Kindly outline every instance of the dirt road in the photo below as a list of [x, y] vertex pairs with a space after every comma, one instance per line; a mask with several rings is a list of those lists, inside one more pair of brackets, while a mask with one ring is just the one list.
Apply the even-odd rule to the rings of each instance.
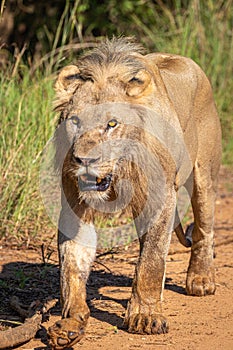
[[[167, 262], [167, 272], [166, 287], [164, 293], [164, 313], [169, 318], [170, 330], [167, 335], [147, 336], [129, 334], [122, 327], [124, 312], [130, 293], [132, 279], [137, 258], [137, 243], [121, 248], [115, 252], [99, 258], [95, 264], [88, 285], [88, 300], [91, 310], [91, 316], [85, 337], [76, 345], [74, 349], [91, 350], [106, 349], [121, 350], [130, 350], [134, 349], [147, 350], [158, 349], [191, 350], [220, 349], [233, 350], [233, 204], [233, 177], [229, 171], [222, 170], [216, 207], [215, 233], [216, 232], [215, 258], [217, 290], [215, 295], [201, 298], [187, 296], [185, 292], [185, 280], [189, 257], [188, 251], [180, 245], [174, 236]], [[45, 266], [41, 264], [41, 251], [36, 247], [28, 250], [7, 248], [3, 245], [1, 249], [1, 290], [0, 295], [1, 299], [0, 314], [1, 319], [17, 319], [18, 315], [8, 308], [9, 295], [16, 295], [26, 303], [36, 299], [42, 299], [48, 296], [59, 297], [58, 269], [56, 265], [57, 260], [56, 253], [53, 253], [50, 259], [51, 263]], [[45, 329], [59, 319], [60, 308], [58, 304], [51, 312], [50, 320], [44, 323], [38, 339], [33, 340], [17, 349], [47, 349], [46, 333]]]

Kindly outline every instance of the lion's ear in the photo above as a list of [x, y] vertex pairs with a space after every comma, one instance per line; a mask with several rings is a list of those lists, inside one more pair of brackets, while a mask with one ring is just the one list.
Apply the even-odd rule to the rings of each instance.
[[151, 81], [151, 75], [145, 70], [141, 70], [127, 83], [126, 90], [127, 95], [132, 97], [140, 95], [148, 86]]
[[187, 63], [188, 59], [177, 55], [172, 54], [158, 53], [152, 53], [145, 56], [145, 57], [149, 63], [153, 65], [153, 67], [157, 66], [157, 69], [164, 71], [170, 72], [174, 74], [180, 74], [185, 70], [187, 69]]
[[65, 91], [63, 90], [68, 90], [71, 85], [73, 85], [74, 81], [79, 79], [79, 76], [80, 72], [77, 66], [73, 65], [69, 65], [69, 66], [64, 67], [59, 74], [54, 87], [57, 93]]

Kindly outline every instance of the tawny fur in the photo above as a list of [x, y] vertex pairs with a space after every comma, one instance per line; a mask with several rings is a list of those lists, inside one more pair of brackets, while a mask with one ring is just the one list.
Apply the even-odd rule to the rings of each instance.
[[[99, 47], [88, 53], [78, 60], [77, 64], [65, 67], [59, 74], [55, 87], [56, 91], [55, 108], [59, 113], [59, 124], [56, 132], [57, 166], [61, 174], [63, 191], [62, 202], [63, 207], [60, 219], [59, 245], [61, 270], [61, 290], [66, 330], [68, 318], [82, 322], [73, 331], [77, 333], [78, 340], [90, 314], [85, 300], [86, 296], [85, 286], [96, 247], [86, 246], [84, 254], [81, 240], [82, 232], [92, 232], [94, 219], [100, 204], [101, 208], [111, 207], [113, 211], [117, 209], [117, 196], [121, 195], [127, 203], [124, 186], [117, 187], [118, 180], [129, 179], [134, 189], [131, 200], [127, 204], [131, 209], [140, 238], [140, 256], [136, 270], [131, 297], [126, 313], [125, 324], [130, 332], [151, 334], [168, 332], [168, 324], [162, 313], [161, 305], [165, 274], [165, 262], [170, 240], [176, 204], [176, 191], [189, 180], [192, 181], [192, 204], [194, 216], [193, 243], [186, 285], [188, 294], [201, 296], [215, 293], [213, 257], [213, 237], [214, 205], [221, 154], [221, 130], [210, 84], [203, 71], [190, 59], [175, 55], [156, 53], [144, 55], [142, 47], [124, 38], [103, 41]], [[146, 171], [137, 165], [145, 163], [146, 153], [142, 153], [142, 148], [157, 158], [165, 176], [164, 189], [166, 194], [161, 193], [161, 200], [164, 204], [159, 213], [154, 212], [153, 205], [140, 217], [151, 190], [150, 178], [154, 176], [155, 168], [153, 164], [149, 164]], [[110, 187], [104, 193], [95, 191], [86, 192], [80, 190], [77, 178], [83, 169], [79, 160], [91, 156], [94, 161], [90, 168], [97, 178], [103, 178], [111, 173], [112, 179]], [[153, 112], [160, 129], [164, 123], [164, 128], [161, 138], [152, 136], [149, 129], [153, 127]], [[59, 335], [56, 327], [50, 332], [53, 348], [59, 348]], [[109, 149], [100, 152], [98, 147], [106, 142], [112, 144], [108, 151], [114, 155], [108, 159], [102, 155]], [[119, 119], [119, 125], [111, 129], [107, 127], [110, 118]], [[81, 262], [80, 254], [88, 257], [88, 266]], [[124, 139], [131, 140], [128, 147], [125, 142], [116, 142]], [[159, 192], [155, 182], [153, 192]], [[119, 106], [119, 114], [112, 106]]]

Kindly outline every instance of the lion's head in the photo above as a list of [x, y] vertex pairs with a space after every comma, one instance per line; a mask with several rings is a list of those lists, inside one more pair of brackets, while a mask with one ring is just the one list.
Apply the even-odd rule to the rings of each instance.
[[[165, 93], [166, 89], [162, 81], [157, 66], [153, 67], [148, 57], [141, 54], [141, 48], [125, 39], [119, 39], [105, 42], [96, 49], [85, 55], [74, 65], [66, 67], [61, 71], [55, 86], [57, 94], [55, 105], [56, 110], [60, 112], [59, 125], [57, 131], [57, 155], [58, 163], [62, 166], [63, 182], [66, 197], [73, 197], [75, 192], [80, 201], [101, 202], [105, 201], [117, 203], [116, 198], [121, 194], [121, 205], [133, 198], [135, 208], [145, 202], [145, 197], [156, 188], [156, 202], [162, 201], [163, 193], [167, 183], [174, 183], [183, 147], [177, 140], [180, 132], [176, 118]], [[134, 185], [133, 192], [127, 181]]]

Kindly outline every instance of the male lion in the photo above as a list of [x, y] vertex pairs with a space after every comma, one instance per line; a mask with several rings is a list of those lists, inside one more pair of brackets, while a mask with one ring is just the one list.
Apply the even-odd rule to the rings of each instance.
[[168, 332], [168, 324], [162, 313], [161, 304], [165, 278], [165, 263], [173, 228], [181, 241], [187, 247], [189, 243], [177, 219], [177, 206], [176, 193], [184, 185], [190, 193], [194, 217], [192, 228], [192, 248], [186, 283], [187, 294], [202, 296], [215, 293], [215, 286], [213, 260], [213, 233], [214, 205], [221, 154], [221, 134], [220, 125], [209, 81], [199, 66], [190, 59], [176, 55], [156, 53], [144, 55], [141, 47], [125, 38], [115, 39], [103, 41], [100, 46], [83, 56], [76, 65], [67, 66], [60, 72], [55, 87], [57, 95], [56, 110], [60, 111], [60, 117], [56, 135], [56, 152], [57, 166], [60, 170], [62, 182], [62, 206], [59, 222], [59, 245], [62, 315], [63, 319], [49, 329], [50, 342], [53, 348], [60, 349], [74, 345], [83, 335], [89, 316], [89, 309], [86, 303], [86, 284], [96, 249], [96, 237], [93, 222], [98, 211], [110, 213], [127, 207], [131, 208], [140, 242], [140, 254], [134, 278], [131, 297], [126, 311], [125, 324], [130, 332], [144, 334], [159, 334]]

